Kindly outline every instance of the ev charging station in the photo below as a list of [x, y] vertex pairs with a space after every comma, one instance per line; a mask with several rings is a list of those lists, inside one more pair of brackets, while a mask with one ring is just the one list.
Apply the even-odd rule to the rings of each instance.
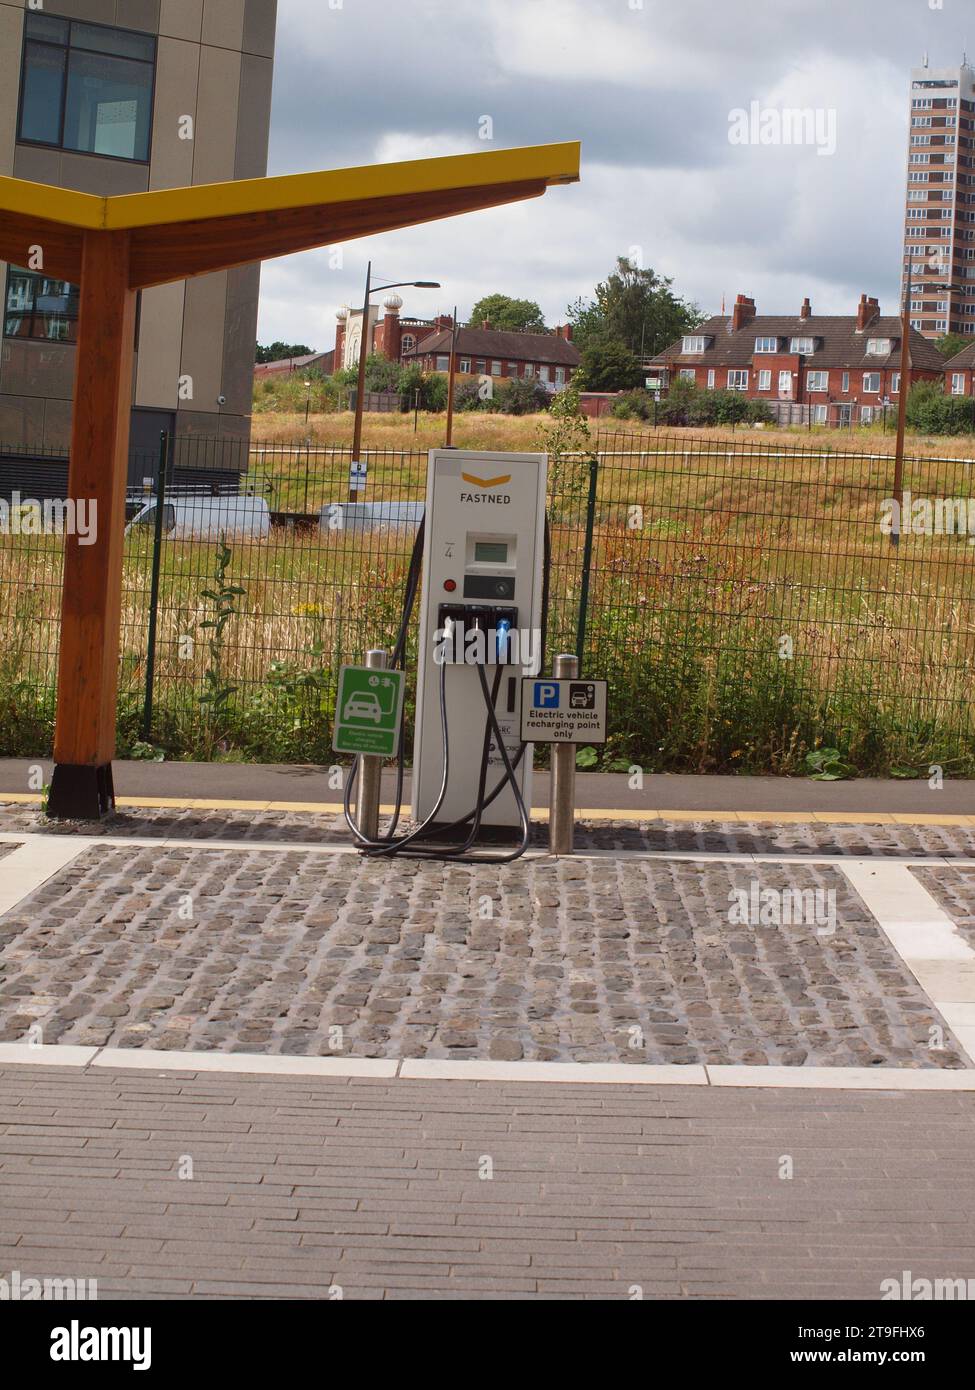
[[[396, 803], [390, 824], [381, 835], [378, 828], [380, 758], [364, 751], [372, 743], [353, 728], [354, 745], [343, 745], [340, 720], [366, 719], [377, 712], [354, 700], [337, 711], [334, 748], [362, 748], [345, 787], [345, 819], [358, 846], [365, 854], [461, 858], [484, 840], [515, 845], [492, 859], [504, 863], [521, 855], [529, 843], [533, 745], [522, 739], [523, 681], [540, 673], [545, 653], [548, 590], [546, 514], [547, 454], [496, 453], [445, 448], [430, 451], [425, 511], [406, 580], [400, 629], [388, 669], [404, 670], [410, 617], [422, 585], [413, 766], [413, 830], [396, 835], [402, 804], [404, 753], [400, 720]], [[377, 686], [387, 665], [386, 651], [370, 651], [367, 668], [349, 668]], [[352, 801], [358, 779], [358, 811], [353, 816]]]
[[531, 809], [532, 747], [521, 743], [522, 677], [537, 674], [542, 665], [545, 509], [548, 459], [546, 454], [510, 454], [440, 449], [430, 452], [426, 505], [413, 778], [413, 815], [421, 823], [432, 817], [431, 828], [451, 825], [469, 813], [478, 795], [486, 744], [487, 793], [505, 781], [505, 759], [489, 723], [484, 690], [486, 676], [502, 740], [514, 772], [493, 801], [482, 809], [479, 823], [496, 837], [516, 836], [521, 818], [518, 800]]

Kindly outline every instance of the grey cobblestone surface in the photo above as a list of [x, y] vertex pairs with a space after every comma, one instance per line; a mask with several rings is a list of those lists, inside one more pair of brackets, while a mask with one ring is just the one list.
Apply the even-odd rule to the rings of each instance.
[[[140, 1297], [414, 1299], [707, 1299], [878, 1299], [884, 1278], [975, 1279], [975, 1173], [971, 1164], [975, 1095], [796, 1091], [296, 1079], [11, 1067], [0, 1070], [0, 1276], [95, 1278], [100, 1299]], [[486, 1155], [494, 1175], [482, 1181]]]
[[[623, 821], [579, 823], [576, 842], [579, 849], [670, 851], [678, 853], [718, 852], [736, 854], [840, 855], [865, 858], [873, 855], [975, 857], [975, 829], [953, 826], [746, 822], [662, 821], [641, 825]], [[301, 811], [200, 811], [165, 808], [142, 808], [121, 813], [99, 823], [51, 822], [34, 808], [0, 801], [0, 832], [98, 836], [242, 841], [255, 843], [284, 842], [349, 845], [351, 840], [342, 816]], [[533, 844], [547, 848], [547, 826], [537, 822], [533, 828]]]
[[940, 866], [936, 868], [915, 869], [911, 870], [957, 926], [968, 945], [975, 949], [975, 869]]
[[[0, 919], [0, 1040], [18, 1040], [39, 1022], [46, 1043], [362, 1056], [811, 1065], [961, 1066], [952, 1037], [943, 1053], [928, 1051], [929, 1028], [943, 1022], [838, 869], [816, 866], [679, 864], [628, 857], [522, 861], [510, 867], [468, 866], [416, 861], [368, 862], [350, 854], [165, 848], [146, 842], [128, 847], [94, 846]], [[728, 919], [732, 890], [835, 893], [836, 934], [820, 935], [817, 925], [737, 925]]]

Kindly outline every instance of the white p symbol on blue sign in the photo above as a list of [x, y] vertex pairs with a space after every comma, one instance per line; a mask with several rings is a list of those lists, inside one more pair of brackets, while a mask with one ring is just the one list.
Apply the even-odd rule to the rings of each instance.
[[534, 704], [536, 708], [559, 708], [559, 686], [554, 684], [536, 682], [534, 688]]

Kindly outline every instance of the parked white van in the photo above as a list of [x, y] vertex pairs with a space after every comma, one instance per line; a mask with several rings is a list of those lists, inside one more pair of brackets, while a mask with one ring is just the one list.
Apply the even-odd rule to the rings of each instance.
[[[217, 540], [223, 534], [229, 539], [266, 539], [270, 533], [270, 513], [266, 499], [248, 496], [196, 495], [183, 496], [175, 495], [163, 501], [163, 534], [172, 539], [198, 539]], [[127, 535], [135, 528], [153, 529], [156, 524], [157, 500], [151, 499], [135, 515], [126, 528]]]

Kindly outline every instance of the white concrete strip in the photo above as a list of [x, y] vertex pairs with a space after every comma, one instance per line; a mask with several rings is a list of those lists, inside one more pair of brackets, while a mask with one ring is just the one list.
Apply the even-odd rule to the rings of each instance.
[[278, 1054], [256, 1054], [116, 1048], [99, 1048], [90, 1065], [102, 1068], [234, 1073], [254, 1073], [284, 1075], [305, 1075], [327, 1077], [363, 1077], [395, 1078], [399, 1064], [397, 1060], [284, 1055]]
[[446, 1060], [406, 1059], [400, 1066], [399, 1077], [406, 1079], [536, 1082], [668, 1085], [707, 1085], [707, 1078], [704, 1066], [690, 1064], [653, 1065], [649, 1064], [565, 1063], [521, 1061], [508, 1062], [484, 1060], [454, 1061]]
[[[633, 860], [642, 859], [684, 863], [779, 864], [798, 864], [833, 865], [845, 868], [851, 864], [864, 863], [910, 867], [960, 867], [975, 868], [975, 857], [932, 855], [885, 855], [869, 861], [855, 860], [849, 856], [806, 853], [731, 854], [720, 851], [693, 852], [628, 850], [613, 850], [578, 851], [573, 857], [580, 861], [591, 859]], [[288, 841], [226, 840], [170, 837], [47, 835], [34, 832], [0, 832], [0, 842], [22, 845], [36, 840], [46, 844], [56, 838], [59, 843], [67, 840], [85, 850], [102, 846], [114, 848], [153, 847], [161, 849], [234, 851], [242, 852], [259, 851], [282, 853], [300, 852], [343, 855], [359, 853], [353, 844], [324, 844], [320, 842]], [[527, 851], [525, 859], [553, 860], [546, 850], [538, 848]]]
[[710, 1085], [717, 1087], [868, 1090], [975, 1091], [975, 1068], [962, 1069], [861, 1067], [809, 1067], [709, 1065], [707, 1071]]
[[66, 1045], [33, 1045], [26, 1043], [8, 1043], [0, 1043], [0, 1066], [25, 1065], [40, 1065], [70, 1067], [84, 1067], [89, 1065], [97, 1052], [97, 1048]]
[[970, 1006], [975, 1005], [975, 952], [943, 909], [908, 867], [879, 860], [851, 860], [842, 870], [904, 962], [947, 1023], [970, 1063], [975, 1059], [975, 1024]]
[[20, 847], [0, 859], [0, 916], [12, 909], [37, 888], [81, 855], [88, 846], [84, 843], [78, 843], [73, 837], [15, 836], [10, 838]]

